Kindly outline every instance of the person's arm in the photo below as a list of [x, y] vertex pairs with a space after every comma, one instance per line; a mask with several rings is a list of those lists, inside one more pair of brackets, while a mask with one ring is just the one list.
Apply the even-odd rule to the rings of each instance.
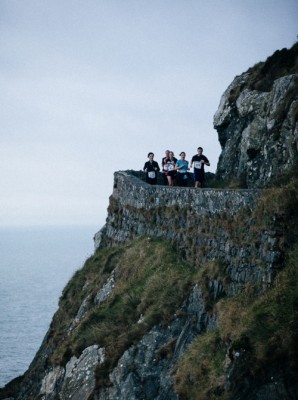
[[208, 166], [210, 166], [210, 163], [208, 159], [206, 158], [208, 157], [204, 157], [204, 164]]

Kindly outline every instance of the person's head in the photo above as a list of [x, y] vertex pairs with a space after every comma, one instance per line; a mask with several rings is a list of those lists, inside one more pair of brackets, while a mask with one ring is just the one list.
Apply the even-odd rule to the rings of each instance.
[[198, 150], [197, 148], [198, 155], [201, 155], [203, 152], [203, 148], [202, 147], [198, 147]]
[[153, 160], [154, 156], [154, 153], [150, 152], [149, 151], [148, 156], [149, 160]]
[[186, 153], [182, 151], [180, 154], [181, 159], [185, 159], [186, 155]]
[[169, 151], [169, 158], [173, 158], [174, 156], [174, 152], [173, 151]]
[[168, 159], [170, 151], [168, 150], [165, 151], [165, 155]]

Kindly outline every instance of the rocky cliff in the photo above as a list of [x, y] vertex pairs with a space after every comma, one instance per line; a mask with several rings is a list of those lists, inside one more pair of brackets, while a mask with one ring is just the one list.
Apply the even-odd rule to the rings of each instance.
[[[140, 173], [129, 171], [115, 172], [113, 192], [110, 199], [106, 224], [95, 236], [96, 252], [73, 277], [64, 290], [49, 330], [28, 371], [0, 391], [0, 398], [20, 400], [35, 399], [53, 400], [176, 399], [259, 399], [270, 400], [298, 398], [297, 371], [298, 294], [297, 201], [298, 186], [294, 171], [297, 154], [297, 124], [293, 112], [296, 102], [293, 92], [296, 80], [293, 62], [296, 46], [290, 50], [285, 50], [236, 78], [223, 96], [215, 121], [223, 151], [218, 164], [217, 179], [229, 181], [235, 175], [241, 184], [250, 188], [203, 189], [151, 186], [144, 182]], [[283, 55], [291, 59], [281, 71]], [[272, 72], [269, 78], [259, 74], [267, 68]], [[279, 156], [280, 152], [288, 157], [284, 164]], [[278, 142], [284, 146], [279, 152]]]
[[214, 117], [214, 126], [217, 130], [222, 149], [217, 168], [217, 178], [226, 180], [237, 179], [245, 187], [265, 187], [292, 174], [297, 172], [298, 144], [297, 145], [298, 130], [297, 126], [298, 114], [298, 43], [290, 49], [284, 49], [276, 52], [264, 62], [258, 64], [241, 75], [236, 77], [222, 96], [219, 107]]

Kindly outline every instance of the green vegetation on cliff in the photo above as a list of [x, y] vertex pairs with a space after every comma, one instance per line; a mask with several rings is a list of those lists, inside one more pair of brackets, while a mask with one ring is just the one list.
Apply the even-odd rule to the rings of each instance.
[[[178, 307], [184, 299], [193, 283], [197, 272], [186, 263], [172, 246], [164, 240], [156, 240], [144, 237], [129, 243], [124, 246], [98, 250], [95, 255], [88, 259], [83, 269], [77, 272], [66, 287], [61, 298], [59, 310], [54, 318], [51, 329], [51, 337], [55, 344], [55, 351], [52, 357], [53, 364], [65, 364], [72, 355], [79, 356], [83, 349], [95, 343], [105, 348], [106, 361], [98, 370], [98, 381], [105, 379], [119, 358], [128, 347], [137, 341], [154, 325], [160, 323], [165, 324], [173, 315]], [[97, 293], [115, 268], [115, 287], [109, 297], [102, 303], [94, 305], [93, 301]], [[72, 335], [66, 338], [66, 333], [75, 317], [80, 305], [88, 295], [92, 304], [79, 325], [74, 331]]]
[[[298, 374], [298, 249], [296, 242], [297, 238], [298, 210], [298, 181], [294, 178], [283, 187], [264, 190], [252, 214], [246, 218], [242, 212], [242, 223], [238, 217], [236, 223], [243, 228], [236, 230], [240, 243], [244, 243], [243, 229], [247, 231], [251, 242], [256, 241], [259, 232], [264, 232], [277, 228], [276, 222], [280, 221], [276, 245], [283, 255], [278, 264], [279, 268], [276, 272], [276, 277], [268, 288], [264, 290], [255, 282], [251, 282], [244, 285], [242, 291], [235, 296], [222, 298], [213, 306], [218, 322], [218, 329], [199, 336], [194, 340], [189, 349], [177, 365], [174, 375], [175, 389], [182, 400], [228, 399], [235, 386], [242, 380], [249, 379], [256, 381], [265, 377], [268, 371], [278, 371], [280, 365], [288, 379], [292, 379], [291, 375], [295, 370]], [[237, 372], [232, 379], [234, 387], [227, 380], [228, 371], [231, 375], [231, 364], [237, 365]], [[210, 269], [210, 268], [201, 274], [203, 278]]]
[[285, 48], [277, 51], [265, 61], [259, 63], [252, 67], [247, 71], [250, 75], [249, 78], [243, 86], [237, 87], [237, 90], [231, 91], [229, 101], [232, 102], [236, 100], [241, 92], [245, 89], [255, 90], [263, 92], [268, 92], [271, 90], [275, 80], [284, 76], [298, 73], [298, 43], [297, 43], [289, 49]]
[[266, 62], [262, 62], [253, 67], [248, 70], [251, 72], [251, 77], [248, 83], [248, 87], [253, 90], [266, 91], [270, 91], [275, 80], [284, 76], [293, 74], [298, 73], [298, 43], [297, 43], [289, 49], [285, 48], [275, 51], [274, 54], [267, 58]]
[[298, 370], [298, 245], [290, 253], [285, 269], [279, 274], [274, 283], [272, 288], [256, 299], [254, 290], [248, 285], [243, 292], [232, 298], [226, 298], [219, 301], [216, 306], [216, 310], [218, 318], [218, 329], [201, 335], [193, 342], [188, 351], [178, 364], [174, 375], [175, 387], [181, 399], [200, 400], [229, 398], [226, 382], [227, 371], [232, 361], [239, 358], [239, 371], [241, 377], [264, 375], [264, 370], [275, 367], [280, 363], [288, 365], [290, 369]]

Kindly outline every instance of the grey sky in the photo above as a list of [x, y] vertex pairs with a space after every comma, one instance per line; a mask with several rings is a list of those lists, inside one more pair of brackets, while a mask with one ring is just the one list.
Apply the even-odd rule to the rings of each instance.
[[103, 225], [112, 188], [114, 170], [142, 169], [148, 152], [153, 151], [159, 164], [165, 149], [170, 148], [177, 154], [184, 149], [189, 160], [199, 145], [204, 147], [204, 153], [211, 161], [210, 171], [215, 171], [220, 149], [216, 132], [213, 128], [213, 116], [217, 109], [221, 95], [234, 78], [258, 62], [264, 60], [276, 50], [293, 45], [296, 40], [297, 30], [298, 4], [296, 0], [125, 0], [0, 0], [0, 39], [1, 53], [0, 76], [1, 91], [0, 178], [0, 226], [35, 225]]

